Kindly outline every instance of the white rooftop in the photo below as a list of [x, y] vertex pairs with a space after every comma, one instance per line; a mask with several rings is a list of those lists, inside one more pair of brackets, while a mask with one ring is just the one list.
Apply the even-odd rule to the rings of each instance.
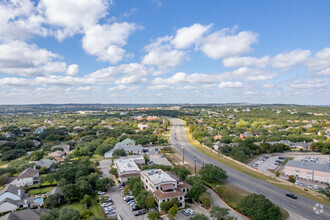
[[151, 170], [146, 170], [142, 171], [143, 174], [147, 176], [154, 185], [155, 185], [162, 183], [175, 182], [177, 181], [168, 174], [160, 169], [149, 169]]
[[135, 162], [133, 158], [131, 159], [118, 159], [114, 160], [115, 165], [116, 164], [118, 171], [119, 174], [129, 173], [140, 172], [140, 170], [136, 163]]

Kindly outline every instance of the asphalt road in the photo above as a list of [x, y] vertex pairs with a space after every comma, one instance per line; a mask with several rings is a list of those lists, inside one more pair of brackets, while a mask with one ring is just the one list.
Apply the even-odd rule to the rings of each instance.
[[313, 208], [318, 202], [299, 196], [296, 200], [289, 198], [285, 194], [289, 192], [285, 190], [272, 185], [266, 182], [259, 180], [235, 170], [220, 163], [205, 155], [190, 145], [186, 138], [183, 124], [180, 120], [176, 119], [170, 119], [172, 123], [172, 129], [170, 139], [172, 146], [176, 148], [181, 154], [184, 150], [184, 158], [194, 163], [196, 157], [196, 163], [198, 166], [202, 166], [205, 164], [213, 164], [222, 168], [227, 171], [228, 178], [227, 180], [237, 186], [251, 193], [259, 193], [264, 195], [274, 203], [279, 206], [287, 210], [292, 213], [301, 217], [301, 219], [316, 220], [330, 220], [330, 207], [323, 204], [323, 210], [320, 211], [323, 213], [316, 214]]

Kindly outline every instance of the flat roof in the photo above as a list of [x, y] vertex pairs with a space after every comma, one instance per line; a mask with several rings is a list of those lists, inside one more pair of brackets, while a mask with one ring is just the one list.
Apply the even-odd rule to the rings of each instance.
[[114, 161], [117, 167], [119, 174], [122, 174], [136, 172], [140, 172], [140, 170], [136, 163], [135, 164], [134, 159], [116, 159]]
[[147, 176], [154, 185], [162, 183], [172, 182], [176, 182], [177, 181], [168, 174], [162, 170], [160, 169], [149, 169], [151, 170], [146, 170], [142, 171], [143, 174]]
[[330, 166], [325, 164], [315, 163], [299, 161], [289, 160], [285, 166], [292, 167], [301, 168], [306, 169], [319, 171], [326, 172], [330, 172]]

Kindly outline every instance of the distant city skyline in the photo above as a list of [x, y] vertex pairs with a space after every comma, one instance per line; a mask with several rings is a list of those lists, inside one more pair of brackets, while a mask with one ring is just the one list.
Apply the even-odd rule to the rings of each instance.
[[0, 104], [81, 103], [242, 103], [330, 105], [330, 29], [329, 1], [281, 0], [262, 1], [254, 0], [249, 1], [239, 0], [223, 1], [217, 0], [203, 1], [147, 0], [134, 1], [130, 0], [30, 0], [10, 1], [0, 1]]

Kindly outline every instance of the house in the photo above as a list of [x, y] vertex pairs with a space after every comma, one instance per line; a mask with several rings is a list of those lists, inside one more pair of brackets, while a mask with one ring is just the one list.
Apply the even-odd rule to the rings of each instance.
[[127, 153], [125, 154], [136, 155], [140, 155], [142, 152], [142, 146], [140, 145], [135, 145], [135, 141], [127, 138], [121, 142], [117, 143], [114, 147], [114, 148], [109, 151], [107, 151], [104, 155], [105, 158], [111, 158], [114, 151], [118, 149], [122, 149]]
[[37, 166], [41, 167], [45, 166], [48, 170], [50, 168], [53, 163], [57, 163], [57, 161], [55, 160], [46, 159], [42, 159], [38, 161], [31, 161], [28, 163], [33, 163]]
[[57, 158], [55, 157], [61, 158], [65, 156], [65, 152], [60, 150], [59, 150], [52, 152], [48, 153], [48, 156], [50, 157]]
[[46, 128], [47, 127], [43, 126], [41, 127], [37, 127], [39, 128], [35, 129], [34, 134], [37, 135], [42, 134]]
[[239, 137], [243, 140], [244, 140], [247, 138], [245, 137], [254, 136], [250, 133], [246, 132], [242, 134], [241, 133]]
[[28, 198], [28, 196], [25, 192], [25, 190], [21, 189], [21, 188], [11, 184], [7, 184], [0, 192], [0, 213], [9, 211], [13, 211], [19, 208], [28, 207], [33, 207], [34, 203], [33, 198]]
[[70, 145], [66, 144], [63, 144], [63, 143], [59, 145], [52, 146], [51, 150], [56, 149], [62, 149], [65, 153], [67, 155], [72, 153], [72, 151], [70, 149]]
[[117, 159], [113, 161], [116, 168], [117, 168], [118, 178], [121, 182], [125, 182], [130, 178], [135, 177], [139, 177], [140, 175], [140, 170], [134, 159]]
[[26, 209], [22, 210], [11, 212], [1, 217], [0, 216], [0, 220], [35, 220], [39, 220], [41, 215], [47, 212], [49, 210], [45, 209]]
[[54, 189], [49, 192], [46, 193], [46, 196], [52, 196], [50, 195], [60, 194], [61, 196], [62, 192], [61, 189], [59, 187], [55, 187]]
[[187, 183], [181, 180], [172, 173], [165, 172], [160, 169], [153, 169], [149, 170], [145, 170], [140, 173], [140, 177], [144, 185], [145, 189], [152, 192], [156, 199], [157, 207], [160, 212], [162, 203], [177, 198], [180, 203], [180, 207], [185, 207], [185, 197], [186, 193], [190, 190], [191, 186]]
[[149, 126], [148, 124], [138, 124], [138, 128], [141, 130], [147, 129]]
[[25, 170], [21, 173], [20, 173], [18, 177], [11, 182], [10, 184], [20, 187], [21, 186], [25, 186], [37, 184], [39, 183], [41, 179], [39, 176], [39, 170], [35, 167], [33, 168], [29, 168]]
[[288, 140], [283, 140], [279, 141], [271, 142], [266, 142], [271, 145], [278, 144], [282, 144], [287, 145], [291, 148], [303, 149], [304, 150], [311, 149], [311, 144], [313, 143], [306, 142], [308, 143], [304, 142], [291, 142]]
[[330, 182], [330, 166], [327, 164], [316, 163], [310, 162], [301, 161], [289, 160], [285, 166], [284, 169], [284, 174], [288, 176], [292, 175], [297, 178], [304, 179], [309, 181], [316, 182], [323, 184], [329, 184]]

